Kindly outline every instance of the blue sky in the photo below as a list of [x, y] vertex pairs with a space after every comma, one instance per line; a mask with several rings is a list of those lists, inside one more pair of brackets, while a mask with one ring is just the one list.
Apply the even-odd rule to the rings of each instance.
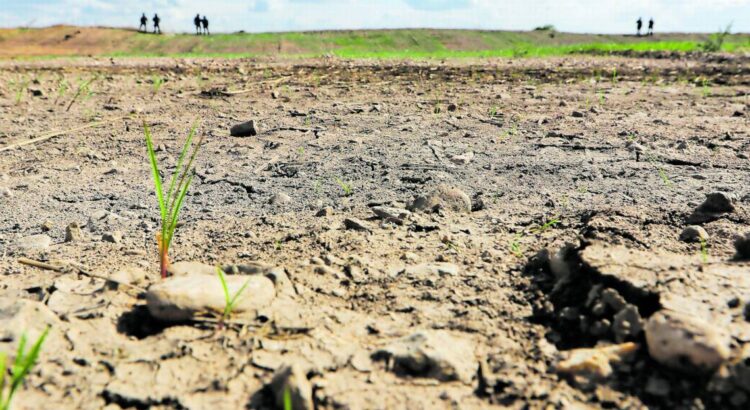
[[166, 31], [179, 32], [192, 31], [192, 17], [199, 12], [208, 16], [213, 32], [230, 32], [242, 30], [253, 32], [343, 29], [421, 27], [526, 30], [545, 24], [553, 24], [561, 31], [604, 33], [632, 32], [637, 16], [654, 17], [657, 31], [712, 32], [733, 22], [733, 32], [750, 32], [750, 0], [138, 0], [0, 0], [0, 26], [45, 26], [55, 24], [121, 26], [136, 26], [142, 11], [150, 17], [157, 11], [162, 18], [162, 28]]

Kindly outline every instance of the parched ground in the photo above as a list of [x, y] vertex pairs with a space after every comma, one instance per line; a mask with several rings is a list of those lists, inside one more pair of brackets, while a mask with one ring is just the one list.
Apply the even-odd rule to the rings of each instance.
[[[16, 409], [181, 408], [197, 409], [272, 408], [274, 401], [268, 382], [283, 364], [299, 369], [297, 384], [312, 397], [315, 408], [578, 408], [595, 407], [716, 408], [748, 405], [740, 381], [718, 389], [716, 373], [691, 374], [650, 358], [642, 332], [594, 331], [587, 312], [572, 311], [599, 282], [616, 290], [648, 320], [675, 293], [728, 320], [716, 325], [731, 332], [732, 359], [748, 341], [742, 309], [750, 293], [743, 275], [750, 274], [749, 264], [735, 261], [734, 235], [748, 231], [750, 198], [750, 74], [746, 60], [735, 56], [702, 61], [575, 57], [562, 59], [405, 63], [316, 60], [293, 61], [134, 59], [79, 59], [0, 64], [0, 302], [0, 350], [11, 352], [24, 330], [34, 337], [48, 324], [52, 326], [38, 365], [15, 400]], [[148, 273], [136, 286], [146, 289], [160, 282], [154, 237], [159, 219], [144, 142], [143, 123], [151, 125], [160, 164], [174, 164], [182, 141], [195, 121], [204, 142], [171, 255], [175, 261], [281, 267], [292, 284], [276, 290], [276, 302], [222, 329], [205, 320], [167, 325], [149, 316], [142, 290], [101, 280], [126, 269]], [[635, 357], [614, 366], [614, 373], [600, 379], [560, 373], [558, 363], [568, 349], [622, 341], [637, 342]], [[444, 207], [434, 212], [416, 211], [403, 219], [380, 219], [372, 210], [378, 206], [405, 208], [440, 187], [463, 191], [471, 201], [470, 213]], [[414, 361], [376, 353], [417, 332], [433, 338], [424, 354], [435, 361], [422, 366], [414, 352], [403, 353]], [[586, 280], [554, 280], [558, 270], [542, 250], [555, 251], [568, 242]], [[734, 209], [705, 219], [690, 217], [709, 192], [725, 192]], [[701, 244], [678, 239], [688, 222], [701, 225], [710, 237]], [[230, 126], [253, 119], [260, 133], [251, 137], [229, 137]], [[66, 228], [74, 222], [82, 228], [82, 239], [66, 242]], [[31, 235], [47, 235], [52, 242], [29, 248]], [[74, 131], [15, 148], [15, 144], [67, 130]], [[19, 263], [19, 257], [50, 264], [54, 270]], [[566, 285], [578, 299], [557, 296]], [[78, 85], [94, 79], [76, 98]], [[116, 244], [102, 237], [122, 233]]]

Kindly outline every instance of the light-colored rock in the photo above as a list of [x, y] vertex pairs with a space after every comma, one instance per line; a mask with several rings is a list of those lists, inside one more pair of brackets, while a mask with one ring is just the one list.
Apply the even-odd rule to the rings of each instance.
[[360, 231], [371, 232], [372, 230], [369, 224], [365, 221], [355, 218], [346, 218], [344, 221], [344, 225], [346, 229]]
[[389, 360], [393, 365], [393, 370], [397, 373], [421, 377], [433, 378], [442, 381], [460, 380], [465, 383], [469, 383], [477, 367], [473, 343], [468, 339], [461, 337], [456, 337], [446, 331], [419, 331], [396, 341], [375, 352], [372, 356], [374, 360]]
[[[199, 273], [172, 277], [150, 288], [146, 296], [149, 311], [151, 315], [159, 319], [169, 321], [180, 321], [189, 319], [198, 313], [208, 313], [221, 314], [225, 307], [225, 297], [221, 283], [217, 275], [211, 276]], [[233, 314], [251, 313], [270, 304], [275, 296], [274, 283], [268, 278], [261, 275], [226, 275], [226, 281], [229, 292], [233, 297], [244, 285], [245, 288], [233, 310]]]
[[283, 205], [288, 204], [292, 202], [292, 199], [288, 194], [281, 192], [275, 194], [270, 198], [269, 203], [269, 204], [274, 205]]
[[409, 210], [414, 211], [433, 212], [442, 209], [448, 211], [463, 213], [467, 213], [471, 212], [471, 200], [469, 196], [458, 188], [441, 185], [433, 192], [426, 196], [417, 196], [409, 207]]
[[612, 326], [612, 330], [615, 336], [615, 341], [621, 343], [629, 339], [635, 339], [640, 335], [643, 330], [643, 320], [639, 312], [637, 307], [631, 304], [627, 304], [624, 308], [614, 315]]
[[52, 240], [48, 235], [44, 234], [38, 234], [20, 238], [16, 243], [17, 247], [22, 250], [43, 250], [49, 248], [52, 242]]
[[[118, 270], [110, 276], [110, 278], [120, 283], [128, 284], [133, 285], [139, 285], [145, 283], [148, 275], [142, 268], [134, 266], [128, 266], [122, 268]], [[115, 282], [114, 286], [118, 285]]]
[[183, 276], [191, 274], [199, 274], [217, 276], [216, 267], [195, 261], [182, 261], [171, 264], [167, 269], [168, 275], [171, 276]]
[[706, 195], [706, 198], [702, 204], [694, 210], [694, 212], [687, 218], [687, 222], [690, 223], [695, 224], [707, 222], [718, 219], [724, 214], [732, 212], [735, 210], [735, 205], [736, 199], [734, 195], [724, 192], [713, 192]]
[[66, 228], [65, 242], [75, 242], [83, 240], [83, 233], [81, 229], [77, 223], [74, 222], [69, 224]]
[[459, 155], [454, 156], [450, 158], [451, 162], [452, 162], [458, 165], [464, 165], [469, 163], [473, 160], [474, 156], [474, 152], [470, 151], [467, 152]]
[[115, 231], [111, 232], [107, 232], [102, 235], [102, 241], [118, 244], [122, 242], [123, 236], [122, 232], [120, 231]]
[[717, 368], [730, 357], [729, 343], [730, 339], [728, 335], [712, 324], [696, 317], [663, 309], [650, 317], [645, 326], [645, 333], [649, 353], [653, 359], [667, 366], [678, 369], [705, 372], [711, 372]]
[[632, 354], [638, 349], [638, 345], [632, 342], [628, 342], [622, 344], [575, 349], [565, 352], [560, 352], [566, 357], [556, 365], [556, 370], [561, 373], [590, 376], [601, 378], [609, 377], [613, 371], [612, 364], [621, 362]]
[[709, 240], [709, 236], [703, 227], [692, 225], [687, 227], [680, 233], [679, 239], [684, 242], [692, 242], [690, 243], [705, 241]]
[[288, 395], [292, 405], [291, 410], [310, 410], [314, 409], [312, 397], [312, 387], [300, 365], [284, 365], [276, 370], [272, 379], [270, 386], [277, 408], [281, 409], [285, 408], [285, 395]]
[[[11, 297], [0, 297], [0, 330], [0, 351], [14, 352], [22, 335], [26, 334], [28, 340], [35, 341], [41, 334], [47, 326], [58, 327], [60, 323], [59, 318], [43, 303], [26, 299]], [[6, 348], [3, 342], [11, 342], [10, 348]], [[48, 347], [48, 342], [45, 347]]]

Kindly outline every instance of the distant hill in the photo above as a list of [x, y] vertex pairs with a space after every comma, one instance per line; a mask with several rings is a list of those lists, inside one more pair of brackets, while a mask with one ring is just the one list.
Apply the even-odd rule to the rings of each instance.
[[[199, 36], [191, 34], [171, 34], [157, 35], [140, 33], [132, 29], [60, 26], [29, 29], [20, 28], [0, 29], [0, 58], [16, 58], [70, 56], [222, 56], [230, 57], [275, 55], [308, 56], [332, 55], [347, 58], [426, 58], [532, 56], [556, 55], [576, 53], [599, 53], [633, 51], [697, 51], [712, 35], [704, 34], [667, 33], [649, 37], [638, 37], [630, 35], [604, 35], [563, 33], [552, 30], [539, 30], [524, 32], [498, 31], [423, 29], [336, 31], [274, 33], [240, 33]], [[745, 53], [750, 52], [750, 34], [735, 34], [726, 37], [721, 51]]]

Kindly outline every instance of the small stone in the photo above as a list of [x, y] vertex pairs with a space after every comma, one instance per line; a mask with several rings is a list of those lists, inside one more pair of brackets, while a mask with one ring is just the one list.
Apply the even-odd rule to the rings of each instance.
[[601, 292], [601, 298], [604, 303], [610, 307], [613, 311], [618, 312], [623, 309], [624, 309], [627, 304], [624, 298], [615, 290], [611, 288], [607, 288]]
[[474, 152], [470, 151], [467, 152], [462, 154], [454, 156], [450, 158], [451, 162], [452, 162], [458, 165], [465, 165], [469, 163], [473, 160], [474, 156]]
[[321, 208], [315, 215], [317, 217], [323, 217], [333, 215], [334, 212], [332, 207], [323, 207], [325, 208]]
[[649, 353], [653, 359], [667, 366], [678, 369], [691, 371], [710, 372], [716, 369], [730, 357], [729, 337], [714, 325], [693, 316], [663, 309], [652, 315], [646, 324], [645, 329], [646, 338]]
[[434, 212], [440, 209], [456, 212], [465, 213], [471, 212], [472, 206], [470, 197], [458, 188], [441, 185], [428, 196], [417, 196], [408, 208], [412, 211]]
[[567, 357], [556, 365], [556, 370], [561, 373], [589, 376], [597, 378], [605, 378], [610, 376], [613, 371], [612, 364], [621, 362], [632, 354], [638, 349], [638, 345], [632, 342], [627, 343], [589, 348], [574, 349], [566, 352], [560, 352]]
[[54, 226], [52, 222], [50, 221], [45, 221], [45, 222], [41, 224], [40, 228], [42, 231], [43, 232], [49, 232]]
[[282, 192], [274, 194], [270, 199], [269, 202], [272, 205], [282, 205], [287, 204], [292, 202], [292, 198], [288, 195], [285, 193]]
[[5, 187], [0, 187], [0, 198], [4, 197], [8, 198], [12, 198], [13, 197], [13, 193], [12, 192], [9, 188]]
[[709, 236], [703, 227], [692, 225], [687, 227], [680, 233], [679, 240], [686, 242], [692, 242], [690, 243], [705, 241], [709, 240]]
[[273, 394], [277, 409], [285, 408], [285, 395], [288, 395], [291, 400], [291, 410], [313, 410], [312, 387], [304, 372], [298, 364], [292, 365], [284, 365], [278, 368], [274, 374], [270, 384], [270, 388]]
[[102, 241], [118, 244], [122, 242], [123, 236], [122, 232], [120, 231], [115, 231], [111, 232], [107, 232], [102, 235]]
[[32, 96], [39, 97], [43, 96], [44, 94], [42, 90], [37, 88], [30, 88], [28, 89]]
[[707, 194], [704, 202], [698, 207], [694, 211], [687, 219], [687, 222], [692, 224], [709, 222], [720, 218], [722, 214], [733, 212], [735, 209], [735, 198], [732, 194], [718, 191]]
[[181, 261], [170, 265], [167, 269], [168, 276], [182, 276], [198, 274], [213, 276], [217, 276], [216, 267], [195, 261]]
[[146, 272], [139, 267], [133, 266], [129, 266], [120, 269], [109, 277], [116, 281], [111, 283], [110, 287], [116, 288], [118, 284], [123, 284], [136, 285], [143, 284], [146, 280], [148, 276]]
[[276, 99], [280, 96], [279, 95], [276, 91], [272, 91], [271, 94], [272, 99]]
[[459, 272], [459, 267], [451, 263], [443, 262], [432, 262], [430, 263], [425, 263], [406, 267], [403, 272], [407, 277], [420, 278], [430, 278], [448, 276], [456, 276]]
[[405, 252], [401, 257], [401, 259], [409, 263], [415, 263], [419, 260], [419, 256], [416, 254], [412, 252]]
[[621, 343], [628, 339], [634, 339], [638, 337], [643, 330], [643, 320], [638, 311], [637, 307], [631, 304], [627, 304], [624, 308], [614, 315], [612, 327], [616, 342]]
[[729, 371], [735, 384], [746, 391], [750, 392], [750, 344], [745, 343], [742, 347], [737, 357], [733, 359], [732, 363], [729, 367]]
[[571, 115], [576, 118], [580, 118], [584, 117], [584, 113], [579, 111], [573, 111]]
[[[226, 304], [224, 293], [221, 282], [216, 275], [211, 276], [203, 274], [189, 274], [184, 276], [175, 276], [151, 287], [146, 296], [148, 308], [151, 315], [158, 319], [168, 321], [181, 321], [188, 320], [198, 313], [211, 313], [219, 315], [223, 312]], [[261, 308], [268, 306], [275, 296], [274, 283], [268, 278], [261, 275], [226, 275], [226, 282], [230, 295], [235, 295], [244, 285], [244, 289], [233, 309], [233, 314], [239, 314], [256, 311]]]
[[372, 230], [367, 222], [361, 220], [356, 218], [346, 218], [344, 221], [344, 225], [346, 229], [360, 231], [371, 232]]
[[455, 103], [450, 103], [449, 105], [448, 103], [447, 109], [449, 112], [453, 112], [457, 111], [458, 107]]
[[258, 133], [258, 131], [255, 120], [251, 120], [246, 122], [238, 124], [234, 126], [230, 129], [230, 135], [233, 136], [239, 137], [256, 136]]
[[41, 250], [49, 248], [52, 242], [52, 240], [48, 235], [44, 234], [39, 234], [20, 238], [16, 243], [17, 247], [22, 250]]
[[376, 206], [371, 208], [371, 210], [377, 217], [386, 221], [390, 221], [399, 224], [403, 224], [404, 220], [411, 216], [411, 212], [405, 209], [398, 208], [394, 207], [380, 206]]
[[65, 242], [75, 242], [83, 240], [83, 233], [81, 229], [77, 223], [73, 222], [66, 227]]
[[734, 241], [734, 245], [736, 250], [735, 258], [739, 260], [750, 260], [750, 232], [748, 232], [743, 235], [739, 235], [735, 237]]
[[469, 383], [477, 368], [473, 345], [470, 340], [453, 336], [448, 331], [421, 331], [393, 342], [384, 348], [377, 351], [371, 356], [375, 360], [385, 360], [392, 364], [394, 372], [414, 376], [431, 378], [443, 381], [459, 380], [465, 383]]

